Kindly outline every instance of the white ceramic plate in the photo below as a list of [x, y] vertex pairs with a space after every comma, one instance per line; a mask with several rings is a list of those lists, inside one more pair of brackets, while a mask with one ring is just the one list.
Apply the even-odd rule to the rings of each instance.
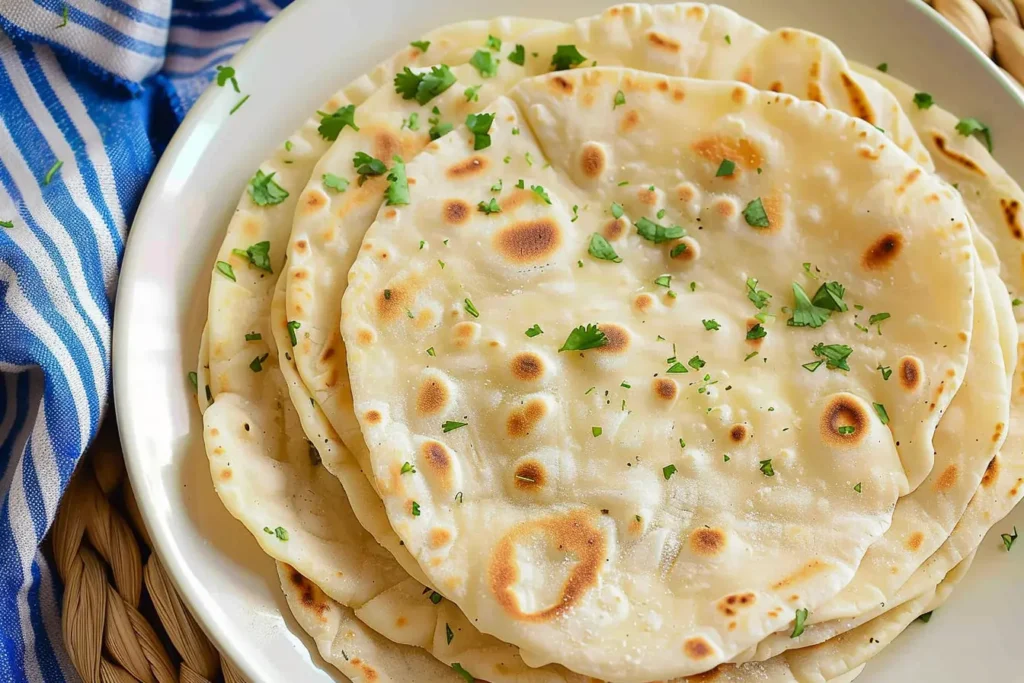
[[[232, 62], [250, 99], [233, 117], [227, 114], [238, 98], [230, 89], [212, 88], [199, 100], [163, 156], [135, 219], [125, 256], [116, 307], [114, 337], [114, 389], [120, 430], [131, 480], [146, 523], [160, 555], [181, 594], [211, 638], [252, 681], [328, 681], [332, 675], [289, 615], [270, 559], [260, 553], [254, 540], [222, 507], [213, 490], [202, 442], [202, 424], [186, 373], [193, 369], [206, 310], [210, 265], [233, 208], [254, 168], [330, 94], [389, 54], [433, 27], [454, 21], [508, 14], [567, 20], [602, 11], [611, 0], [517, 0], [513, 3], [484, 0], [377, 0], [365, 4], [335, 0], [301, 0], [269, 24]], [[1024, 137], [1017, 134], [1024, 102], [994, 66], [918, 0], [722, 0], [725, 4], [767, 27], [796, 26], [824, 34], [839, 44], [850, 58], [869, 64], [888, 62], [892, 74], [932, 93], [947, 109], [988, 122], [994, 131], [997, 157], [1018, 180], [1024, 180]], [[989, 681], [1021, 680], [1019, 625], [1024, 609], [1024, 548], [1005, 553], [998, 533], [1024, 527], [1024, 507], [996, 526], [982, 547], [968, 579], [928, 625], [916, 624], [865, 671], [863, 683], [963, 682], [984, 671]]]

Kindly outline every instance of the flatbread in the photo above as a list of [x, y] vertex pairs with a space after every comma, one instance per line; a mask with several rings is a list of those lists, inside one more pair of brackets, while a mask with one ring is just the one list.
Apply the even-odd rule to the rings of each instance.
[[[495, 103], [490, 147], [475, 152], [464, 130], [442, 139], [408, 165], [413, 204], [381, 211], [349, 276], [342, 317], [356, 409], [389, 519], [428, 577], [486, 631], [524, 647], [527, 663], [557, 661], [581, 673], [632, 682], [700, 672], [734, 656], [792, 619], [793, 609], [818, 607], [848, 582], [867, 547], [884, 532], [897, 496], [908, 489], [903, 468], [930, 439], [940, 416], [962, 380], [971, 328], [974, 268], [967, 213], [958, 197], [896, 149], [874, 127], [785, 95], [765, 95], [743, 86], [659, 77], [626, 70], [600, 69], [563, 73], [523, 82], [512, 92], [527, 118], [507, 99]], [[867, 311], [889, 310], [884, 338], [861, 334], [848, 320], [813, 332], [770, 325], [763, 355], [786, 359], [786, 367], [744, 362], [752, 311], [743, 282], [755, 273], [765, 291], [784, 292], [802, 270], [808, 260], [845, 285]], [[659, 247], [615, 230], [611, 240], [626, 262], [580, 267], [589, 234], [608, 228], [607, 208], [615, 200], [635, 222], [666, 207], [671, 222], [703, 220], [681, 259], [668, 257], [678, 238]], [[866, 357], [848, 373], [806, 371], [795, 361], [820, 340], [856, 345]], [[557, 347], [575, 325], [600, 322], [611, 341], [603, 351], [559, 357]], [[506, 194], [498, 217], [471, 211], [476, 199], [488, 197], [496, 177], [527, 180]], [[664, 375], [673, 338], [695, 357], [690, 378]], [[697, 284], [669, 317], [680, 299], [655, 288], [659, 271]], [[766, 197], [767, 230], [748, 226], [740, 200]], [[586, 399], [587, 386], [626, 380], [641, 392]], [[799, 497], [809, 486], [834, 507], [819, 518]], [[737, 158], [738, 174], [728, 180], [714, 179], [724, 149]], [[836, 239], [833, 226], [857, 214], [857, 240]], [[898, 383], [885, 383], [874, 367], [888, 356], [897, 366]], [[901, 420], [884, 427], [871, 403], [881, 403]], [[723, 324], [721, 342], [699, 327], [709, 317]], [[552, 341], [522, 335], [533, 323], [550, 332]], [[769, 263], [759, 256], [774, 236], [780, 245]], [[908, 269], [928, 262], [928, 286]], [[465, 206], [471, 217], [453, 222], [453, 204]], [[673, 151], [716, 149], [713, 159]], [[661, 468], [670, 465], [682, 476], [667, 484]], [[469, 424], [447, 437], [442, 421]], [[611, 106], [618, 90], [629, 103], [618, 112]], [[533, 186], [543, 186], [553, 204], [542, 202]], [[400, 476], [406, 462], [421, 474]], [[541, 137], [542, 154], [526, 127]], [[766, 533], [776, 524], [793, 532]], [[821, 461], [796, 454], [825, 453]]]

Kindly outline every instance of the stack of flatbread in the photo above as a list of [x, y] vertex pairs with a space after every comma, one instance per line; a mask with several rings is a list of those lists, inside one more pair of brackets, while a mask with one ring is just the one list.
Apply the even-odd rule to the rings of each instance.
[[213, 484], [224, 504], [275, 560], [292, 613], [326, 660], [353, 681], [642, 682], [657, 681], [782, 682], [849, 681], [916, 618], [938, 606], [964, 576], [984, 534], [1024, 496], [1015, 297], [1023, 291], [1021, 189], [993, 160], [984, 123], [959, 117], [885, 73], [850, 63], [828, 39], [794, 28], [769, 32], [722, 6], [685, 4], [620, 6], [570, 24], [510, 18], [454, 24], [432, 32], [335, 94], [253, 174], [211, 269], [209, 316], [201, 347], [199, 396]]

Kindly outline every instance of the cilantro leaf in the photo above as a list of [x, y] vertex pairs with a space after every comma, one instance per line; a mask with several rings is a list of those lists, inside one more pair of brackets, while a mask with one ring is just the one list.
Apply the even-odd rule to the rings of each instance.
[[250, 180], [248, 191], [254, 203], [260, 206], [276, 205], [282, 202], [289, 196], [288, 192], [273, 180], [275, 173], [264, 174], [262, 170], [257, 170], [256, 175]]
[[787, 323], [789, 326], [819, 328], [830, 318], [831, 310], [815, 305], [809, 298], [807, 294], [799, 284], [794, 282], [792, 286], [795, 299], [795, 309], [793, 315]]
[[390, 206], [397, 205], [408, 205], [410, 202], [410, 194], [406, 172], [406, 167], [401, 157], [396, 155], [393, 159], [394, 164], [390, 172], [387, 177], [389, 184], [385, 194], [386, 200], [386, 204]]
[[618, 219], [622, 217], [624, 213], [623, 207], [619, 204], [613, 202], [610, 211], [612, 216], [616, 219]]
[[849, 309], [843, 300], [845, 289], [840, 283], [834, 281], [821, 285], [812, 298], [812, 302], [815, 306], [837, 312], [844, 312]]
[[344, 192], [347, 188], [349, 184], [348, 180], [339, 176], [329, 173], [322, 174], [322, 182], [326, 188], [339, 192]]
[[931, 94], [924, 92], [916, 92], [913, 98], [913, 102], [919, 109], [926, 110], [934, 105], [934, 100]]
[[485, 79], [494, 77], [497, 73], [499, 60], [495, 59], [491, 52], [484, 50], [477, 50], [472, 57], [469, 62], [480, 74]]
[[244, 250], [238, 249], [233, 249], [232, 253], [248, 260], [251, 265], [266, 272], [273, 273], [269, 259], [270, 241], [264, 241], [254, 244]]
[[609, 261], [616, 263], [621, 263], [622, 259], [616, 252], [608, 240], [596, 232], [591, 235], [588, 251], [590, 255], [597, 259]]
[[0, 227], [8, 229], [14, 228], [14, 224], [13, 220], [0, 220]]
[[464, 94], [467, 102], [479, 101], [479, 97], [478, 92], [482, 85], [471, 86], [465, 89]]
[[962, 136], [980, 135], [990, 153], [993, 149], [991, 131], [987, 125], [975, 118], [968, 117], [960, 120], [956, 126], [956, 131]]
[[609, 343], [609, 341], [604, 332], [600, 330], [596, 324], [591, 324], [584, 326], [580, 326], [572, 330], [563, 344], [558, 351], [582, 351], [601, 347]]
[[716, 172], [716, 177], [728, 177], [733, 175], [735, 170], [735, 163], [728, 159], [723, 159], [721, 162], [719, 167]]
[[847, 345], [839, 344], [832, 344], [826, 345], [822, 343], [818, 343], [812, 349], [814, 355], [825, 360], [827, 368], [831, 369], [850, 370], [847, 360], [854, 350]]
[[501, 209], [496, 199], [492, 197], [489, 202], [480, 201], [478, 205], [478, 211], [488, 215], [493, 214], [500, 213]]
[[468, 425], [468, 423], [453, 421], [445, 421], [442, 425], [442, 429], [443, 433], [448, 433], [455, 430]]
[[618, 107], [626, 104], [626, 99], [623, 90], [618, 90], [615, 95], [613, 101], [613, 110]]
[[556, 71], [567, 70], [584, 62], [588, 59], [579, 52], [575, 45], [558, 45], [555, 52], [552, 57], [551, 61], [552, 71]]
[[236, 77], [236, 73], [234, 68], [230, 66], [218, 65], [216, 68], [216, 82], [219, 87], [223, 87], [227, 82], [231, 82], [233, 88], [236, 93], [240, 93], [240, 91]]
[[486, 47], [491, 50], [496, 51], [500, 51], [502, 44], [502, 40], [497, 37], [492, 35], [488, 35], [486, 42]]
[[663, 467], [663, 475], [665, 480], [669, 480], [677, 471], [677, 467], [671, 464]]
[[234, 282], [237, 282], [237, 280], [232, 267], [229, 263], [222, 261], [217, 261], [215, 265], [217, 271], [227, 278]]
[[803, 634], [805, 630], [805, 623], [808, 617], [809, 613], [808, 609], [804, 608], [795, 610], [795, 619], [794, 628], [791, 634], [790, 638], [796, 638]]
[[767, 306], [772, 295], [762, 290], [758, 290], [758, 280], [755, 278], [749, 278], [746, 280], [747, 294], [748, 299], [759, 309], [763, 309]]
[[534, 324], [531, 328], [527, 329], [525, 333], [527, 337], [532, 338], [543, 334], [543, 331], [539, 325], [540, 324]]
[[707, 364], [699, 355], [694, 355], [686, 364], [695, 370], [700, 370]]
[[466, 119], [465, 124], [474, 135], [474, 150], [481, 150], [491, 146], [491, 138], [488, 133], [493, 122], [494, 118], [494, 114], [469, 114]]
[[889, 68], [888, 63], [884, 62], [877, 65], [876, 69], [881, 72], [883, 73], [887, 73]]
[[513, 51], [507, 55], [507, 59], [511, 62], [520, 66], [524, 66], [525, 62], [525, 50], [524, 46], [517, 43]]
[[759, 461], [760, 466], [759, 468], [762, 473], [766, 476], [771, 477], [775, 476], [775, 472], [772, 465], [772, 459], [767, 459], [765, 460]]
[[1007, 553], [1011, 550], [1014, 544], [1018, 537], [1016, 527], [1013, 527], [1013, 534], [1001, 534], [1001, 538], [1005, 546]]
[[355, 124], [355, 114], [356, 106], [352, 104], [337, 109], [332, 115], [318, 110], [317, 114], [321, 117], [321, 122], [318, 129], [319, 134], [325, 139], [331, 141], [335, 141], [345, 126], [349, 126], [356, 131], [360, 130], [359, 126]]
[[447, 65], [442, 64], [431, 68], [430, 72], [414, 73], [409, 67], [405, 67], [402, 71], [394, 76], [395, 91], [407, 100], [414, 99], [422, 106], [449, 88], [456, 82], [456, 78]]
[[550, 197], [543, 186], [537, 185], [531, 185], [531, 191], [533, 192], [545, 202], [546, 204], [551, 205], [552, 201]]
[[411, 46], [420, 50], [421, 52], [426, 53], [431, 45], [431, 41], [412, 41], [410, 44]]
[[469, 298], [464, 299], [464, 309], [473, 317], [478, 319], [480, 315], [479, 312]]
[[888, 381], [892, 373], [892, 369], [888, 366], [884, 366], [880, 365], [876, 368], [880, 371], [884, 381]]
[[720, 324], [716, 320], [712, 319], [703, 319], [702, 323], [706, 331], [716, 331], [720, 329]]
[[291, 344], [294, 348], [297, 344], [297, 339], [296, 330], [301, 327], [301, 321], [288, 321], [287, 326]]
[[356, 152], [353, 158], [353, 164], [360, 177], [359, 184], [362, 185], [368, 176], [380, 176], [387, 172], [387, 168], [382, 161], [363, 152]]
[[680, 238], [686, 235], [685, 229], [677, 225], [666, 227], [652, 221], [645, 217], [635, 222], [635, 226], [639, 235], [645, 239], [653, 242], [657, 244], [667, 241]]
[[475, 683], [475, 679], [459, 662], [455, 662], [450, 665], [454, 671], [464, 678], [468, 683]]
[[743, 212], [744, 217], [748, 225], [759, 228], [766, 228], [770, 227], [770, 223], [762, 201], [760, 196], [747, 204]]
[[763, 326], [759, 323], [753, 326], [747, 331], [746, 336], [746, 340], [754, 340], [764, 338], [767, 334], [767, 333]]
[[879, 418], [883, 425], [887, 425], [889, 422], [889, 417], [886, 410], [884, 405], [876, 402], [873, 406]]

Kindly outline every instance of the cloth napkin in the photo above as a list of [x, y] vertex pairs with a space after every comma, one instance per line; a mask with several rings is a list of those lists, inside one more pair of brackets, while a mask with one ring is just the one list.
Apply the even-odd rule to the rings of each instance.
[[242, 44], [290, 0], [173, 0], [113, 0], [0, 0], [0, 681], [74, 681], [79, 679], [62, 648], [59, 584], [38, 546], [52, 523], [61, 493], [109, 407], [111, 329], [114, 295], [127, 232], [151, 172], [175, 128], [215, 74], [216, 65], [227, 62]]

